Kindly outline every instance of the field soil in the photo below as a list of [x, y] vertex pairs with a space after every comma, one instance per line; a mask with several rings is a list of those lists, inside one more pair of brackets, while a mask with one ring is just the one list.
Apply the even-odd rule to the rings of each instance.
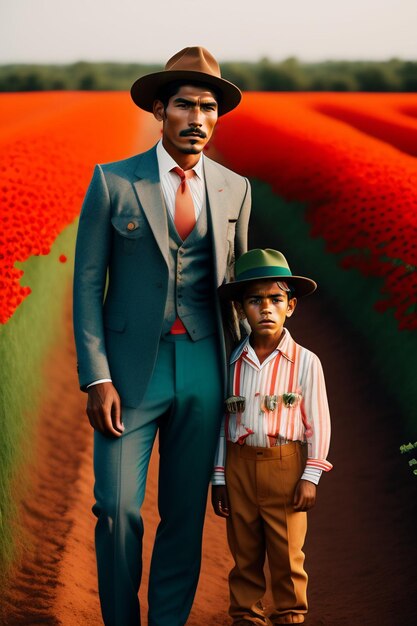
[[[401, 418], [392, 399], [388, 398], [369, 368], [370, 356], [364, 343], [349, 332], [331, 312], [329, 304], [318, 295], [304, 301], [290, 327], [295, 337], [320, 355], [326, 376], [333, 423], [333, 438], [329, 458], [335, 469], [322, 477], [316, 507], [309, 515], [306, 567], [310, 576], [309, 591], [310, 610], [306, 626], [397, 626], [417, 623], [416, 584], [416, 478], [412, 476], [405, 457], [397, 450], [403, 441]], [[86, 396], [78, 390], [71, 326], [70, 302], [64, 316], [65, 340], [55, 347], [45, 366], [46, 385], [40, 415], [35, 458], [30, 469], [32, 480], [30, 495], [22, 504], [22, 519], [27, 532], [27, 545], [21, 562], [17, 564], [3, 593], [1, 624], [10, 626], [46, 624], [68, 626], [99, 626], [101, 622], [97, 590], [93, 542], [94, 518], [91, 512], [93, 479], [92, 468], [92, 432], [85, 414]], [[203, 563], [200, 583], [188, 626], [225, 626], [230, 623], [227, 613], [228, 601], [227, 577], [231, 562], [226, 543], [224, 521], [213, 516], [209, 505], [205, 529]], [[153, 538], [158, 519], [156, 504], [158, 459], [156, 450], [152, 458], [144, 509], [145, 529], [144, 574], [141, 591], [143, 624], [147, 624], [146, 615], [147, 578]]]

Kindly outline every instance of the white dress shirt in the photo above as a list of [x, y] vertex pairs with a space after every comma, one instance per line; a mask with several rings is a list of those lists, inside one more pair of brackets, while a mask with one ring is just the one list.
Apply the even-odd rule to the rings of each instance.
[[[178, 165], [165, 149], [161, 139], [157, 145], [156, 150], [161, 186], [166, 206], [169, 213], [175, 222], [175, 199], [178, 188], [181, 182], [180, 178], [177, 173], [170, 171]], [[205, 195], [205, 186], [203, 172], [203, 161], [204, 157], [202, 154], [197, 163], [193, 168], [195, 174], [192, 178], [187, 179], [194, 204], [196, 222], [204, 205]]]

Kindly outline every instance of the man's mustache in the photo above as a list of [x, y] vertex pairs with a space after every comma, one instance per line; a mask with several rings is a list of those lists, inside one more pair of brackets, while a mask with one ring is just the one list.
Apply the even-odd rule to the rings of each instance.
[[206, 133], [200, 129], [196, 128], [190, 128], [179, 132], [181, 133], [178, 134], [182, 137], [186, 137], [190, 135], [197, 135], [202, 138], [206, 138]]

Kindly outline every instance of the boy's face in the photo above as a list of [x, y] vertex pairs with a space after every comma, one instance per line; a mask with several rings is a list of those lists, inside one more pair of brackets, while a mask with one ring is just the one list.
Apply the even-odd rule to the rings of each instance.
[[280, 289], [276, 280], [265, 280], [255, 281], [247, 287], [243, 295], [242, 303], [238, 303], [237, 307], [239, 312], [246, 318], [250, 326], [255, 337], [263, 338], [279, 339], [283, 329], [286, 318], [291, 316], [295, 309], [297, 301], [295, 298], [288, 299], [288, 293]]

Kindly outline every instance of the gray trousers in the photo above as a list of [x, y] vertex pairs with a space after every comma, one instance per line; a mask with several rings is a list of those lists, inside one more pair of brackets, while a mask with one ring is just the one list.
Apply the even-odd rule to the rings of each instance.
[[216, 335], [193, 343], [186, 335], [171, 335], [161, 340], [155, 370], [141, 405], [136, 409], [122, 407], [122, 418], [126, 430], [119, 439], [108, 438], [95, 431], [94, 439], [95, 503], [93, 511], [97, 517], [96, 546], [100, 599], [104, 624], [108, 626], [140, 626], [138, 591], [141, 579], [143, 523], [140, 512], [144, 497], [149, 460], [156, 434], [159, 430], [159, 450], [160, 454], [158, 504], [161, 521], [158, 527], [152, 557], [149, 585], [149, 626], [182, 626], [186, 623], [193, 601], [200, 571], [202, 532], [206, 505], [208, 485], [212, 471], [222, 412], [223, 393], [220, 363]]

